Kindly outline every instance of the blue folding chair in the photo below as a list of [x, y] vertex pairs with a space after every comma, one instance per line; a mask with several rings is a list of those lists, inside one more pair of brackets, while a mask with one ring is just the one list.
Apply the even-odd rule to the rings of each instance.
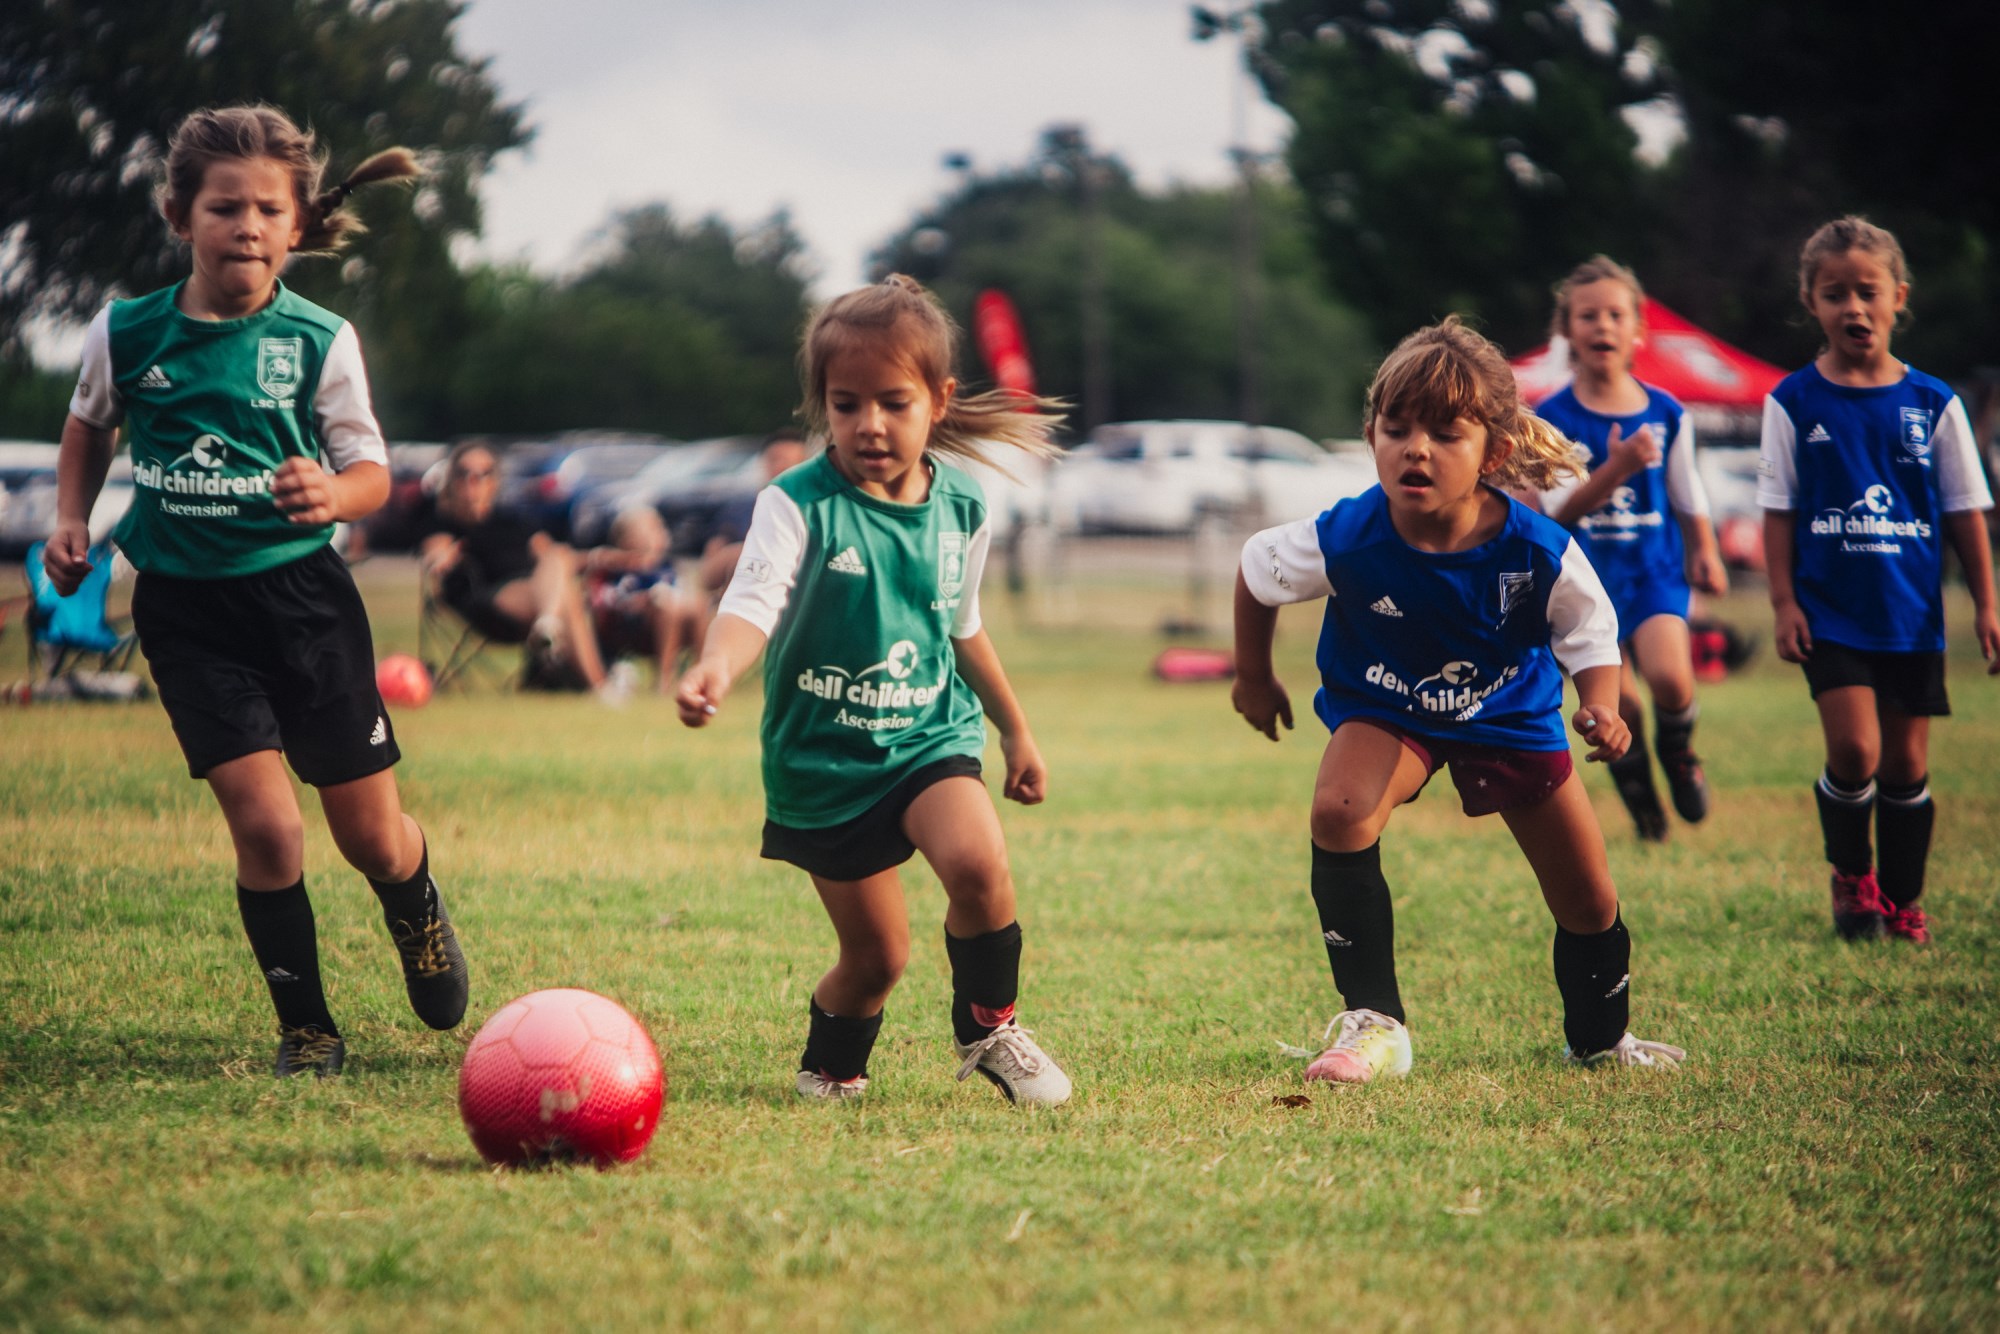
[[44, 542], [33, 543], [25, 557], [32, 598], [27, 614], [30, 688], [40, 690], [59, 680], [77, 688], [72, 693], [89, 696], [100, 693], [90, 674], [128, 673], [137, 642], [136, 634], [113, 626], [107, 606], [116, 551], [108, 541], [95, 544], [88, 551], [93, 567], [80, 586], [67, 597], [57, 592], [42, 563]]

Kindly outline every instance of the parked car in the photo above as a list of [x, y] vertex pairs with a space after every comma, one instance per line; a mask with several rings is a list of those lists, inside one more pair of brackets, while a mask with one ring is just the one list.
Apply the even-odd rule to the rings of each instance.
[[15, 440], [0, 440], [0, 530], [4, 530], [12, 496], [40, 476], [54, 471], [59, 453], [59, 446], [51, 443]]
[[572, 432], [548, 441], [517, 442], [499, 449], [502, 475], [498, 506], [522, 517], [560, 540], [571, 540], [572, 505], [580, 493], [632, 478], [675, 443], [662, 437], [636, 433]]
[[1114, 423], [1101, 426], [1065, 458], [1050, 482], [1051, 519], [1060, 530], [1084, 532], [1174, 533], [1191, 531], [1205, 515], [1224, 515], [1259, 524], [1273, 524], [1315, 515], [1340, 499], [1360, 493], [1377, 480], [1372, 462], [1365, 454], [1333, 453], [1291, 429], [1224, 421], [1180, 420]]
[[[578, 498], [571, 515], [572, 541], [582, 548], [605, 543], [611, 522], [622, 509], [645, 504], [657, 508], [668, 524], [677, 553], [695, 555], [707, 538], [706, 526], [730, 494], [740, 494], [745, 468], [754, 479], [747, 488], [753, 492], [760, 481], [761, 436], [732, 436], [675, 445], [627, 480], [593, 488]], [[699, 535], [686, 525], [700, 511]], [[717, 495], [718, 485], [728, 480], [736, 489]]]
[[1711, 518], [1725, 562], [1736, 568], [1756, 570], [1764, 569], [1763, 512], [1756, 499], [1760, 450], [1754, 445], [1727, 446], [1704, 443], [1696, 452], [1697, 468], [1710, 502]]
[[[32, 545], [51, 536], [57, 516], [57, 471], [52, 461], [47, 467], [18, 469], [18, 481], [10, 480], [17, 474], [0, 457], [0, 474], [10, 477], [4, 510], [0, 510], [0, 556], [20, 560]], [[113, 456], [102, 488], [92, 509], [89, 524], [92, 540], [103, 540], [131, 506], [134, 493], [130, 455], [122, 453]]]

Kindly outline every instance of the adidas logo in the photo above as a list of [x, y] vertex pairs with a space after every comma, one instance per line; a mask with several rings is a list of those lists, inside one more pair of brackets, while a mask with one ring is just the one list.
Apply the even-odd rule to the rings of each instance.
[[1404, 615], [1389, 596], [1385, 596], [1371, 604], [1371, 610], [1379, 614], [1391, 617], [1400, 618]]
[[1621, 976], [1617, 984], [1605, 995], [1605, 999], [1611, 999], [1627, 989], [1629, 985], [1629, 973]]
[[1336, 931], [1328, 929], [1323, 934], [1323, 938], [1330, 945], [1349, 946], [1353, 943], [1342, 936]]
[[867, 575], [867, 569], [860, 559], [856, 548], [850, 545], [827, 562], [826, 569], [836, 572], [858, 575]]
[[270, 980], [276, 982], [292, 982], [298, 980], [297, 976], [288, 970], [280, 966], [267, 970], [265, 976]]
[[388, 735], [385, 718], [379, 715], [370, 736], [370, 744], [374, 746], [381, 746], [386, 744]]
[[172, 389], [172, 384], [156, 363], [141, 375], [137, 383], [137, 387], [143, 389]]
[[1831, 438], [1823, 424], [1816, 423], [1806, 437], [1806, 443], [1829, 443]]

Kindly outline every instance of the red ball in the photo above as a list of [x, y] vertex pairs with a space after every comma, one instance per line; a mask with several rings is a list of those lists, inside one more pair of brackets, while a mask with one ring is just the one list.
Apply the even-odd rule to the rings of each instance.
[[377, 675], [378, 690], [385, 703], [407, 707], [420, 707], [429, 701], [433, 692], [433, 683], [429, 672], [419, 660], [407, 654], [395, 654], [385, 658], [378, 664]]
[[591, 1162], [602, 1168], [638, 1158], [657, 1128], [665, 1091], [665, 1077], [658, 1051], [643, 1026], [615, 1001], [582, 989], [552, 989], [534, 992], [510, 1002], [486, 1021], [466, 1051], [459, 1080], [459, 1110], [475, 1147], [486, 1161], [498, 1165], [527, 1165], [554, 1162]]

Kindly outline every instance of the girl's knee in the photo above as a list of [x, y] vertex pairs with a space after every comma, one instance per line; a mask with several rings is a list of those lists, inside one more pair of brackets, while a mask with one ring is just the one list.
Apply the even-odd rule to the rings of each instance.
[[896, 986], [906, 970], [909, 954], [907, 945], [882, 947], [856, 952], [843, 952], [840, 963], [849, 986], [855, 990], [875, 994], [886, 994]]
[[336, 846], [351, 867], [372, 880], [393, 881], [402, 878], [406, 851], [401, 817], [396, 820], [358, 829], [332, 829]]
[[1829, 737], [1827, 747], [1827, 767], [1835, 777], [1849, 783], [1864, 783], [1875, 776], [1881, 760], [1880, 748], [1859, 738]]
[[1335, 788], [1315, 793], [1310, 819], [1310, 834], [1314, 843], [1331, 851], [1356, 851], [1367, 847], [1379, 838], [1384, 820], [1378, 812]]
[[286, 875], [293, 868], [302, 867], [304, 832], [302, 820], [294, 814], [272, 811], [237, 816], [229, 822], [232, 843], [241, 866], [257, 868], [267, 876], [271, 874]]

